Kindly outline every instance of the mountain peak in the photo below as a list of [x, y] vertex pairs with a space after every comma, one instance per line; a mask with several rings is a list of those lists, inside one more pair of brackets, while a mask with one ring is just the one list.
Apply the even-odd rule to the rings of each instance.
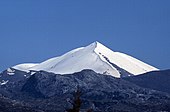
[[97, 41], [94, 42], [96, 46], [100, 46], [98, 45], [104, 46], [104, 45]]
[[105, 47], [103, 44], [97, 41], [94, 42], [90, 45], [95, 45], [97, 48], [97, 46], [101, 46]]
[[106, 51], [104, 50], [108, 51], [108, 49], [111, 53], [112, 51], [111, 50], [101, 43], [97, 41], [94, 42], [84, 48], [90, 49], [94, 51]]
[[96, 45], [101, 42], [95, 41], [91, 44], [96, 44]]
[[96, 41], [87, 46], [85, 47], [90, 47], [95, 49], [98, 45], [99, 43], [100, 42]]

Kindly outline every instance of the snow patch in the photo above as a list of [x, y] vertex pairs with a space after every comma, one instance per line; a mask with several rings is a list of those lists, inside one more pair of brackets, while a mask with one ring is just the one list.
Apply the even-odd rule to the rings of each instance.
[[16, 71], [14, 69], [13, 71], [10, 67], [9, 69], [8, 67], [7, 72], [12, 73]]
[[31, 72], [30, 76], [31, 75], [32, 75], [36, 73], [37, 72]]
[[26, 63], [24, 64], [19, 64], [12, 67], [13, 68], [18, 70], [27, 72], [28, 73], [31, 68], [39, 64], [31, 63]]
[[8, 83], [10, 81], [6, 80], [7, 81], [3, 80], [2, 81], [1, 83], [0, 81], [0, 85], [4, 85]]
[[16, 74], [14, 73], [6, 73], [11, 76]]
[[7, 74], [10, 75], [14, 75], [15, 74], [15, 70], [13, 70], [10, 68], [7, 69]]

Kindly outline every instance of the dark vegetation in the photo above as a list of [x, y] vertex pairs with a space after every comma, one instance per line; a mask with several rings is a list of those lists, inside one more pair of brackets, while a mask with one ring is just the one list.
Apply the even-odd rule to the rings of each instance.
[[4, 97], [1, 95], [0, 96], [0, 112], [42, 112], [42, 111], [34, 109], [28, 106], [25, 105], [27, 104], [23, 104], [20, 102], [18, 102], [14, 100], [12, 100], [8, 98]]

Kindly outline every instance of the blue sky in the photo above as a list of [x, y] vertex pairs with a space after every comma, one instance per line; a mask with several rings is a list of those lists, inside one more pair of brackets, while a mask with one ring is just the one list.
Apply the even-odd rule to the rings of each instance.
[[165, 69], [170, 68], [170, 0], [1, 0], [0, 3], [0, 70], [4, 70], [6, 68], [20, 63], [31, 62], [40, 62], [52, 57], [60, 55], [68, 51], [81, 46], [85, 46], [95, 41], [98, 41], [110, 48], [114, 51], [118, 51], [126, 53], [161, 69]]

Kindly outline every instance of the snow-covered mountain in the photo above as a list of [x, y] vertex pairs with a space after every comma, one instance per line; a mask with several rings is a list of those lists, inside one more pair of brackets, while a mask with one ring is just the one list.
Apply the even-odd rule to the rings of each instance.
[[118, 52], [114, 52], [100, 43], [99, 42], [95, 42], [87, 46], [75, 49], [61, 56], [52, 58], [38, 64], [23, 64], [17, 65], [11, 68], [17, 69], [23, 71], [27, 71], [31, 70], [38, 71], [43, 70], [48, 72], [52, 72], [58, 74], [69, 74], [81, 71], [84, 69], [91, 69], [98, 73], [111, 75], [115, 77], [119, 77], [132, 75], [136, 75], [144, 73], [151, 71], [158, 70], [158, 69], [143, 62], [130, 56], [123, 53]]

